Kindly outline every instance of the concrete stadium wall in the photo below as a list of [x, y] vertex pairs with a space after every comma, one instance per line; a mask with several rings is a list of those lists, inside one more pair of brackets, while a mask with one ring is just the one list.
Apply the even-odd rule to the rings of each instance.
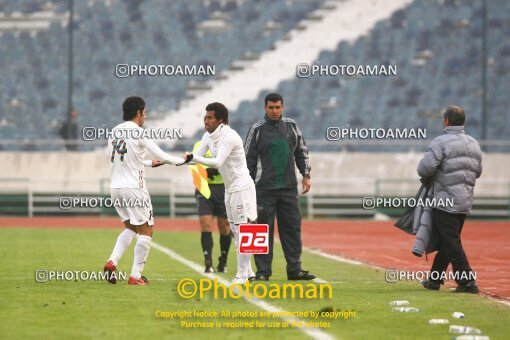
[[[101, 151], [83, 153], [75, 152], [0, 152], [0, 192], [24, 191], [31, 187], [34, 191], [54, 192], [95, 193], [99, 192], [101, 178], [109, 179], [110, 173], [109, 155]], [[313, 190], [315, 194], [335, 194], [348, 195], [373, 194], [375, 180], [383, 178], [417, 179], [416, 167], [423, 154], [413, 153], [357, 153], [344, 152], [340, 153], [311, 153]], [[485, 153], [483, 162], [484, 172], [477, 186], [477, 193], [486, 196], [510, 196], [510, 154]], [[174, 181], [174, 189], [178, 192], [189, 193], [193, 188], [188, 166], [177, 167], [166, 165], [155, 169], [147, 169], [148, 186], [150, 190], [164, 192], [169, 190], [169, 180]], [[389, 185], [398, 190], [412, 192], [416, 190], [417, 184], [413, 181], [407, 184], [398, 182]], [[102, 187], [108, 188], [107, 180]]]

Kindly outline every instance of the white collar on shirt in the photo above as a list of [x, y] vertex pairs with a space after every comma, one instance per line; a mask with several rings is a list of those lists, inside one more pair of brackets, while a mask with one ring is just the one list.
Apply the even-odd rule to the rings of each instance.
[[219, 140], [228, 129], [230, 129], [230, 127], [229, 126], [224, 124], [220, 124], [213, 133], [209, 133], [209, 138], [213, 141], [215, 142]]

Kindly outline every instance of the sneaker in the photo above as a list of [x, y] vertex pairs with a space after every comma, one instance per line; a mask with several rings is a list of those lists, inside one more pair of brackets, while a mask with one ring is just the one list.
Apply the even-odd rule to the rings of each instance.
[[107, 279], [108, 282], [112, 284], [116, 284], [117, 280], [115, 279], [117, 278], [116, 273], [116, 267], [110, 259], [105, 265], [104, 267], [104, 271], [106, 275]]
[[236, 278], [235, 276], [231, 282], [231, 286], [232, 285], [236, 284], [243, 285], [245, 284], [247, 280], [236, 276]]
[[256, 275], [248, 278], [250, 279], [248, 280], [253, 281], [269, 281], [269, 276], [261, 275]]
[[226, 263], [220, 261], [216, 269], [217, 269], [217, 272], [223, 273], [227, 273], [227, 267]]
[[147, 278], [143, 276], [142, 275], [140, 279], [135, 279], [136, 278], [132, 277], [133, 276], [129, 277], [128, 282], [129, 285], [145, 285], [149, 284], [149, 282]]
[[212, 260], [205, 260], [205, 268], [204, 273], [214, 273], [214, 268], [212, 262]]
[[453, 292], [458, 293], [463, 293], [478, 294], [479, 292], [480, 291], [478, 286], [477, 286], [475, 281], [471, 281], [463, 284], [459, 284], [453, 291]]
[[316, 276], [312, 274], [309, 273], [309, 271], [303, 271], [303, 270], [301, 271], [295, 275], [288, 275], [288, 280], [312, 280], [316, 279]]
[[421, 283], [424, 288], [430, 290], [439, 290], [440, 288], [440, 283], [433, 282], [428, 280], [423, 280]]

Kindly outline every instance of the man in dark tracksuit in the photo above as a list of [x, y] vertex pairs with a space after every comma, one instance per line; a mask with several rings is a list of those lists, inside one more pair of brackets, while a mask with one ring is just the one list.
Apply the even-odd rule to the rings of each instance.
[[454, 292], [467, 293], [478, 293], [479, 289], [476, 284], [473, 273], [461, 243], [461, 233], [466, 216], [471, 210], [475, 183], [482, 173], [482, 154], [478, 142], [473, 138], [465, 134], [464, 130], [465, 114], [462, 108], [455, 106], [450, 106], [445, 110], [443, 122], [444, 133], [432, 141], [426, 153], [420, 162], [417, 171], [423, 182], [430, 183], [434, 199], [441, 200], [449, 199], [453, 200], [453, 206], [433, 208], [433, 227], [438, 235], [439, 246], [431, 270], [430, 279], [422, 282], [424, 288], [437, 291], [444, 282], [445, 272], [450, 262], [452, 266], [458, 286]]
[[308, 192], [311, 185], [308, 152], [302, 134], [294, 120], [282, 117], [283, 109], [283, 98], [278, 94], [274, 93], [266, 96], [265, 101], [266, 116], [250, 128], [245, 143], [245, 151], [247, 159], [247, 164], [251, 177], [256, 181], [258, 160], [260, 160], [262, 171], [260, 177], [256, 182], [258, 213], [258, 223], [269, 225], [269, 254], [254, 255], [257, 271], [255, 280], [267, 281], [272, 274], [273, 245], [274, 241], [274, 220], [276, 215], [281, 243], [287, 264], [287, 276], [289, 280], [313, 280], [315, 276], [302, 269], [301, 264], [302, 243], [301, 238], [301, 213], [298, 199], [297, 182], [295, 171], [296, 165], [303, 177], [302, 184], [304, 193]]

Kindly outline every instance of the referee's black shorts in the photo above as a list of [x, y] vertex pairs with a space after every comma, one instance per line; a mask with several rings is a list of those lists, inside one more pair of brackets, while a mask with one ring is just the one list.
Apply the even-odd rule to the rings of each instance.
[[222, 218], [227, 219], [227, 215], [225, 205], [225, 189], [224, 184], [209, 184], [211, 195], [208, 199], [203, 196], [198, 190], [195, 191], [195, 195], [197, 203], [198, 211], [199, 216], [207, 215], [211, 215]]

